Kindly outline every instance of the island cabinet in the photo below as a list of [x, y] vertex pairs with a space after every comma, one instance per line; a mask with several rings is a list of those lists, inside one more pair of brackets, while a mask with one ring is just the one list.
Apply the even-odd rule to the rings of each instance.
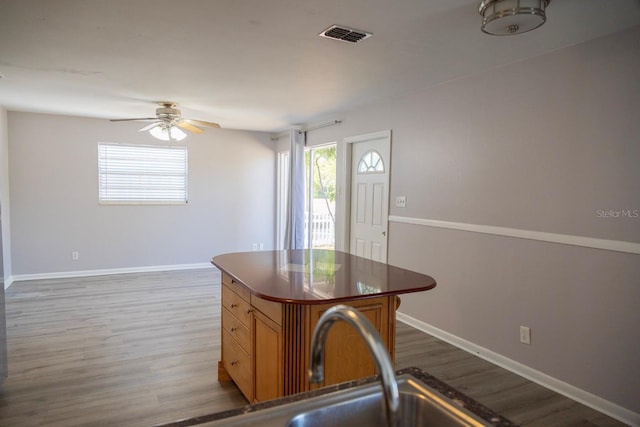
[[[230, 254], [216, 257], [211, 261], [222, 270], [222, 326], [221, 359], [218, 364], [218, 381], [233, 381], [250, 402], [258, 402], [306, 391], [319, 387], [370, 376], [376, 373], [375, 364], [363, 340], [353, 328], [344, 322], [336, 322], [329, 331], [325, 348], [325, 376], [323, 384], [311, 385], [308, 378], [310, 344], [313, 333], [321, 314], [338, 303], [352, 306], [364, 314], [377, 330], [393, 361], [394, 359], [396, 310], [399, 303], [398, 292], [385, 292], [386, 288], [372, 287], [376, 282], [361, 272], [360, 278], [368, 281], [351, 283], [357, 288], [361, 283], [359, 290], [349, 295], [335, 289], [346, 278], [334, 273], [327, 287], [328, 278], [318, 274], [311, 280], [303, 268], [288, 263], [272, 274], [260, 274], [252, 268], [263, 269], [269, 254], [276, 256], [276, 251]], [[435, 286], [435, 281], [430, 276], [420, 275], [422, 291]], [[349, 270], [343, 254], [338, 268], [332, 267], [329, 271]], [[388, 273], [388, 269], [377, 265], [373, 272]], [[283, 271], [294, 271], [294, 275], [283, 275]], [[372, 267], [365, 263], [355, 267]], [[334, 294], [327, 292], [332, 286]], [[400, 275], [405, 279], [414, 276]]]

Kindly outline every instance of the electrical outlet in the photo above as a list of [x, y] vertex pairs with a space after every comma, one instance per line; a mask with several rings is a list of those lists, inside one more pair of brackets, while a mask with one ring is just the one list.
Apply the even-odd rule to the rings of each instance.
[[251, 248], [252, 251], [257, 251], [258, 249], [258, 244], [256, 243], [252, 243]]
[[72, 260], [76, 261], [79, 260], [79, 252], [77, 251], [73, 251], [71, 255], [72, 259]]
[[262, 250], [264, 249], [264, 245], [265, 244], [261, 243], [259, 245], [259, 250], [263, 251]]
[[396, 207], [400, 207], [402, 208], [406, 207], [406, 196], [397, 196], [395, 200], [395, 203]]
[[531, 331], [529, 327], [524, 326], [520, 326], [520, 342], [524, 344], [530, 345], [531, 343]]

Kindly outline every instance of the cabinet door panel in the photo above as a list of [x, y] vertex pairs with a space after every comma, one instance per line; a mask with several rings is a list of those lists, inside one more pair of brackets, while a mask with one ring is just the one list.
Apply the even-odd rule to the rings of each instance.
[[283, 371], [282, 331], [280, 326], [275, 323], [261, 313], [257, 311], [254, 314], [254, 350], [255, 372], [255, 397], [256, 401], [263, 401], [279, 397], [283, 395], [283, 386], [284, 382]]
[[[339, 321], [332, 326], [328, 334], [325, 347], [325, 378], [323, 384], [325, 386], [374, 375], [376, 371], [375, 364], [369, 350], [360, 334], [350, 325], [345, 322]], [[388, 298], [377, 298], [364, 301], [354, 301], [346, 304], [355, 307], [368, 319], [379, 333], [384, 344], [389, 350]], [[331, 305], [313, 307], [311, 317], [312, 329], [314, 329], [320, 317]]]

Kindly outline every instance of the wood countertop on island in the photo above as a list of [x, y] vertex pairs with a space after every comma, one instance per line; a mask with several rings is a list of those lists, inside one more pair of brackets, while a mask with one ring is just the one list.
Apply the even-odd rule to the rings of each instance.
[[334, 303], [358, 299], [430, 290], [436, 286], [435, 280], [430, 276], [383, 263], [374, 261], [339, 251], [315, 249], [231, 253], [217, 256], [212, 259], [212, 263], [245, 287], [254, 295], [267, 300], [283, 303], [309, 304]]

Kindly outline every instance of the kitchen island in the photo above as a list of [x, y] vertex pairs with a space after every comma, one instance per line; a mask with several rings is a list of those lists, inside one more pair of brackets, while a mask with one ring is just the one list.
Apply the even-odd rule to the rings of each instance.
[[234, 381], [249, 402], [258, 402], [311, 390], [320, 387], [375, 375], [375, 366], [367, 348], [357, 333], [346, 324], [338, 323], [331, 329], [326, 343], [324, 384], [310, 385], [308, 378], [309, 348], [313, 331], [319, 318], [327, 309], [339, 303], [354, 307], [364, 314], [377, 330], [394, 361], [396, 309], [399, 305], [399, 294], [424, 291], [434, 288], [437, 282], [430, 276], [348, 254], [339, 250], [298, 250], [231, 253], [214, 257], [211, 262], [222, 271], [222, 349], [218, 369], [218, 381]]

